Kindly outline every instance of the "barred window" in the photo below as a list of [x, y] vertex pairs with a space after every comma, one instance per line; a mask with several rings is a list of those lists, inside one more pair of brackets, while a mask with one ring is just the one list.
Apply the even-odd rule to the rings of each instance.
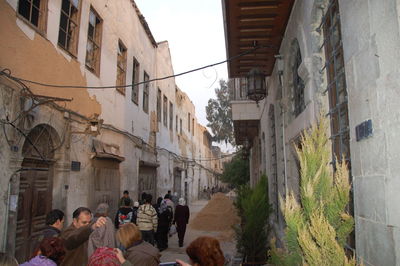
[[79, 24], [79, 8], [80, 0], [62, 0], [60, 19], [59, 33], [58, 38], [58, 44], [64, 49], [70, 53], [76, 56], [77, 53]]
[[278, 178], [277, 157], [276, 136], [275, 125], [275, 115], [274, 106], [270, 104], [269, 112], [270, 132], [269, 136], [270, 140], [271, 150], [270, 155], [271, 169], [270, 169], [273, 182], [273, 195], [274, 207], [275, 215], [278, 222], [279, 220], [279, 189]]
[[337, 158], [340, 161], [345, 160], [350, 163], [349, 123], [348, 116], [347, 85], [346, 84], [343, 51], [341, 38], [340, 19], [339, 9], [337, 0], [332, 0], [325, 17], [323, 26], [326, 63], [326, 69], [328, 84], [327, 90], [329, 97], [329, 112], [331, 120], [331, 132], [333, 156]]
[[302, 113], [302, 112], [305, 108], [304, 95], [304, 89], [305, 87], [304, 82], [301, 78], [298, 73], [299, 68], [302, 62], [302, 60], [300, 48], [297, 40], [295, 40], [294, 45], [294, 60], [292, 68], [293, 78], [293, 95], [294, 109], [294, 113], [295, 117]]
[[100, 61], [101, 47], [102, 25], [102, 20], [92, 7], [89, 14], [88, 37], [86, 51], [86, 59], [85, 61], [87, 68], [94, 72], [97, 75], [99, 75], [100, 69]]
[[[347, 90], [341, 33], [340, 17], [338, 0], [331, 0], [321, 26], [323, 27], [325, 55], [326, 60], [325, 64], [325, 68], [327, 75], [327, 80], [328, 84], [327, 88], [329, 99], [329, 110], [331, 129], [332, 151], [333, 162], [337, 159], [339, 162], [346, 161], [350, 170], [351, 169], [350, 152], [350, 146], [348, 109]], [[354, 253], [355, 243], [355, 237], [354, 232], [350, 235], [346, 246], [349, 253]], [[350, 213], [354, 215], [353, 196], [353, 190], [351, 190], [349, 206], [348, 207]]]

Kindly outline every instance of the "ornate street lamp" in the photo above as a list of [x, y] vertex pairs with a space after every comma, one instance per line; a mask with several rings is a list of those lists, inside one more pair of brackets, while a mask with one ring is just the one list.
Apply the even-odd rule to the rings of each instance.
[[247, 95], [250, 100], [253, 100], [257, 102], [265, 98], [267, 93], [266, 86], [265, 75], [261, 70], [257, 68], [254, 68], [248, 73], [247, 78]]

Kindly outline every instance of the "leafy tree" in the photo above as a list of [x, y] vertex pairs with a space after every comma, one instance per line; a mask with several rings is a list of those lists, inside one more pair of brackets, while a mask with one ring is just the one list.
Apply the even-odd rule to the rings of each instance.
[[230, 104], [230, 91], [225, 80], [221, 79], [219, 83], [221, 88], [216, 88], [215, 91], [217, 99], [209, 99], [208, 104], [206, 107], [206, 117], [209, 122], [207, 125], [211, 130], [214, 136], [213, 140], [217, 142], [225, 141], [225, 144], [230, 143], [234, 145], [233, 129], [232, 112]]
[[240, 153], [240, 152], [234, 156], [231, 161], [225, 164], [224, 168], [224, 172], [222, 173], [221, 180], [222, 182], [230, 184], [234, 187], [237, 188], [242, 185], [249, 183], [250, 177], [249, 160], [247, 159], [243, 159]]
[[301, 170], [300, 179], [300, 202], [297, 201], [293, 192], [289, 193], [281, 204], [283, 213], [287, 224], [285, 241], [287, 250], [276, 249], [272, 244], [271, 261], [274, 265], [326, 265], [330, 266], [343, 265], [356, 265], [354, 258], [347, 258], [344, 247], [347, 238], [354, 228], [354, 219], [346, 210], [349, 200], [350, 185], [348, 169], [344, 162], [336, 165], [336, 171], [333, 173], [330, 163], [330, 144], [327, 136], [328, 120], [321, 115], [319, 125], [314, 125], [311, 130], [302, 136], [302, 149], [295, 147], [300, 163]]

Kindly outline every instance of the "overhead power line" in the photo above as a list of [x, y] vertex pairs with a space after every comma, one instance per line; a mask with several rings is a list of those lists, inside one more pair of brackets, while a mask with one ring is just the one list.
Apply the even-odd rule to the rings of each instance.
[[143, 84], [172, 78], [184, 75], [201, 70], [225, 63], [236, 59], [245, 55], [250, 54], [260, 49], [265, 48], [277, 48], [272, 45], [259, 45], [261, 46], [256, 46], [252, 49], [246, 51], [235, 56], [229, 58], [225, 60], [204, 66], [186, 71], [176, 74], [168, 76], [157, 78], [152, 79], [132, 84], [123, 85], [101, 86], [89, 86], [69, 85], [65, 85], [49, 84], [31, 80], [26, 79], [14, 76], [11, 75], [11, 71], [8, 69], [3, 69], [0, 73], [1, 75], [5, 75], [15, 80], [29, 83], [33, 84], [47, 87], [60, 88], [75, 88], [98, 89], [108, 89], [123, 88], [132, 87]]

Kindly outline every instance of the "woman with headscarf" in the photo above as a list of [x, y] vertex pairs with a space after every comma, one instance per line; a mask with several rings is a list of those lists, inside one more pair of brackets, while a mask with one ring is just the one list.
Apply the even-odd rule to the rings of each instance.
[[175, 214], [173, 223], [176, 224], [178, 235], [179, 243], [179, 247], [183, 247], [184, 238], [186, 230], [186, 225], [187, 225], [189, 221], [190, 213], [188, 206], [185, 205], [185, 200], [182, 198], [180, 198], [177, 205], [175, 210]]
[[162, 251], [168, 248], [168, 236], [169, 228], [170, 228], [173, 216], [172, 208], [169, 206], [166, 200], [162, 200], [160, 204], [160, 206], [157, 211], [158, 215], [158, 224], [156, 238], [157, 242], [157, 246], [160, 251]]

